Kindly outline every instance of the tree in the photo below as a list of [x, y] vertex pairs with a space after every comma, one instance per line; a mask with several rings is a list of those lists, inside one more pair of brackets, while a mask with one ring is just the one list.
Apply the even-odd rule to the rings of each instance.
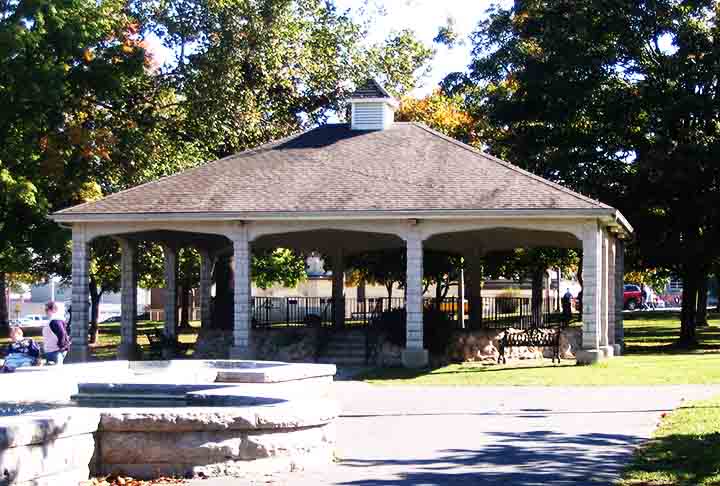
[[408, 96], [401, 99], [400, 106], [395, 115], [396, 121], [408, 121], [421, 122], [434, 129], [443, 133], [448, 136], [465, 143], [475, 146], [481, 146], [479, 130], [480, 122], [472, 117], [465, 109], [464, 100], [460, 94], [451, 95], [445, 94], [442, 90], [436, 89], [428, 96], [419, 99]]
[[394, 94], [402, 94], [413, 88], [433, 53], [407, 31], [392, 35], [384, 41], [367, 47], [364, 39], [367, 35], [362, 26], [347, 15], [338, 12], [332, 2], [321, 0], [230, 0], [225, 2], [179, 1], [134, 2], [133, 6], [143, 21], [142, 28], [159, 36], [165, 46], [177, 53], [176, 62], [166, 67], [162, 75], [163, 81], [181, 96], [176, 103], [187, 115], [187, 121], [182, 127], [182, 136], [199, 141], [218, 158], [283, 137], [326, 120], [331, 113], [342, 111], [353, 82], [362, 82], [369, 76], [379, 76]]
[[18, 231], [18, 228], [29, 226], [36, 227], [42, 224], [42, 216], [44, 207], [46, 203], [34, 185], [26, 179], [15, 177], [5, 168], [0, 159], [0, 234], [4, 235], [0, 241], [0, 329], [7, 329], [9, 321], [9, 312], [6, 294], [9, 290], [9, 277], [11, 273], [27, 272], [33, 268], [35, 257], [32, 250], [33, 246], [32, 233], [25, 231]]
[[294, 287], [299, 283], [307, 278], [305, 259], [304, 255], [292, 251], [288, 249], [279, 248], [272, 250], [253, 253], [251, 264], [251, 275], [254, 282], [259, 288], [266, 289], [277, 283], [287, 287]]
[[[490, 151], [534, 172], [621, 208], [636, 225], [640, 259], [637, 263], [644, 268], [665, 267], [683, 275], [684, 289], [681, 342], [693, 345], [698, 283], [707, 272], [717, 246], [717, 163], [717, 89], [717, 13], [715, 1], [670, 1], [616, 2], [518, 1], [510, 9], [495, 9], [474, 36], [474, 58], [468, 76], [450, 76], [447, 84], [464, 93], [470, 112], [477, 117], [487, 117], [490, 125], [497, 127], [494, 138], [488, 136]], [[672, 49], [660, 47], [664, 39], [672, 39]]]
[[370, 284], [384, 285], [388, 293], [388, 299], [392, 299], [393, 295], [393, 288], [397, 285], [403, 287], [406, 279], [406, 273], [405, 252], [402, 248], [401, 250], [391, 250], [371, 252], [352, 256], [348, 258], [346, 268], [354, 273], [359, 281], [363, 281]]

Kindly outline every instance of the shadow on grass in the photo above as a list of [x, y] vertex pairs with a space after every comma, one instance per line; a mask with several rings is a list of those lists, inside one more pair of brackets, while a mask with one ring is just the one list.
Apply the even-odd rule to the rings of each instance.
[[647, 443], [643, 448], [639, 450], [633, 462], [626, 470], [624, 486], [642, 486], [650, 484], [671, 484], [675, 486], [720, 485], [720, 433], [716, 432], [699, 436], [686, 434], [674, 434], [654, 439]]

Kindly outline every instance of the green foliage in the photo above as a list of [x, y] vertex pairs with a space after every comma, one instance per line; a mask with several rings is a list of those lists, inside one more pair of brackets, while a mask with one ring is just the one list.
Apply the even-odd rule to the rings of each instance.
[[307, 279], [304, 255], [296, 253], [288, 249], [279, 248], [274, 250], [254, 253], [251, 264], [251, 271], [252, 279], [259, 288], [266, 289], [274, 284], [278, 283], [286, 287], [294, 287], [300, 282]]
[[321, 0], [231, 0], [219, 2], [165, 0], [133, 3], [143, 21], [143, 28], [156, 33], [167, 47], [178, 53], [177, 64], [165, 67], [165, 83], [179, 94], [177, 105], [188, 117], [182, 128], [184, 135], [200, 142], [215, 156], [224, 156], [280, 138], [317, 123], [325, 121], [331, 112], [341, 111], [352, 82], [361, 82], [369, 76], [379, 76], [394, 94], [403, 94], [413, 88], [433, 53], [410, 32], [403, 31], [367, 49], [362, 41], [366, 35], [361, 26], [348, 16], [337, 11], [332, 3]]
[[663, 293], [669, 284], [671, 274], [667, 269], [654, 268], [641, 271], [636, 271], [626, 272], [624, 276], [624, 282], [640, 285], [640, 284], [644, 284], [648, 286], [656, 293]]
[[385, 286], [390, 297], [394, 285], [404, 286], [406, 278], [406, 265], [405, 261], [406, 255], [404, 249], [398, 250], [391, 250], [371, 252], [352, 256], [346, 261], [346, 268], [354, 273], [355, 277], [358, 281], [363, 281], [369, 284], [376, 284]]

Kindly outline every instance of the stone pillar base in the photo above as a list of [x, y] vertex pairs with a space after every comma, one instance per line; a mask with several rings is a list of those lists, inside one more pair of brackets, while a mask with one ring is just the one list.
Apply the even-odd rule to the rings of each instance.
[[424, 349], [409, 349], [407, 348], [402, 351], [401, 358], [403, 366], [407, 368], [422, 368], [426, 367], [429, 363], [429, 354], [428, 350]]
[[577, 364], [582, 365], [593, 364], [601, 361], [605, 359], [605, 354], [603, 350], [578, 350], [576, 353]]
[[616, 356], [621, 356], [623, 353], [622, 345], [620, 344], [614, 344], [613, 347], [613, 355]]
[[88, 345], [84, 344], [71, 344], [68, 354], [65, 360], [66, 363], [76, 363], [85, 362], [89, 361], [90, 357], [90, 351]]
[[606, 358], [612, 358], [614, 355], [614, 347], [613, 345], [609, 345], [607, 346], [601, 346], [600, 349], [604, 354], [605, 359]]
[[252, 353], [250, 347], [240, 346], [232, 346], [229, 351], [229, 358], [236, 360], [248, 360], [253, 359]]

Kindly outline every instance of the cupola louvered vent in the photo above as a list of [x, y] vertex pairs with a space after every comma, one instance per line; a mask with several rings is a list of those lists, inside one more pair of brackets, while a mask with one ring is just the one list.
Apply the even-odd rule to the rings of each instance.
[[351, 128], [354, 130], [382, 130], [390, 127], [394, 120], [394, 110], [398, 106], [396, 100], [390, 96], [378, 82], [374, 80], [369, 80], [355, 91], [351, 97], [350, 101], [351, 105]]

